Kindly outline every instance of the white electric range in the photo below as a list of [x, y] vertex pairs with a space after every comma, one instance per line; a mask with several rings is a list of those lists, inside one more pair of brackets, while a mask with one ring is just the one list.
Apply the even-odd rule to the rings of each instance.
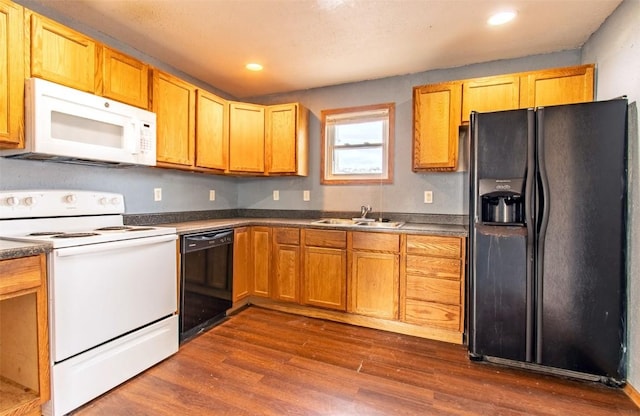
[[0, 238], [18, 241], [46, 243], [54, 248], [47, 256], [51, 381], [51, 400], [42, 407], [46, 415], [64, 415], [176, 352], [178, 348], [176, 261], [176, 229], [168, 227], [125, 226], [123, 222], [124, 198], [121, 194], [87, 191], [50, 190], [0, 191]]

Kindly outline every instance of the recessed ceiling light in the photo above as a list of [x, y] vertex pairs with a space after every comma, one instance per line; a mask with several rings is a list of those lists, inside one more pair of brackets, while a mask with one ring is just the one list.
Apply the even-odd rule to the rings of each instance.
[[260, 64], [256, 63], [248, 63], [245, 68], [251, 71], [261, 71], [263, 68], [264, 67]]
[[490, 17], [488, 21], [488, 24], [493, 25], [501, 25], [506, 23], [512, 20], [516, 17], [516, 12], [514, 11], [507, 11], [503, 12], [497, 13]]

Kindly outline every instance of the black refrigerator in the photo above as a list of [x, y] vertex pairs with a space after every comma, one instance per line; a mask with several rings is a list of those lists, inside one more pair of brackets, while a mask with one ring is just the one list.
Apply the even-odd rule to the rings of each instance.
[[613, 385], [620, 385], [625, 380], [626, 318], [626, 265], [627, 99], [487, 113], [472, 113], [471, 126], [468, 330], [470, 359], [499, 362], [601, 381]]

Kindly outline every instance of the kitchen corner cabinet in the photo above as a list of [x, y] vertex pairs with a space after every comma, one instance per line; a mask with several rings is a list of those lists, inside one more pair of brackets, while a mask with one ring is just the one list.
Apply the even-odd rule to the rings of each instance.
[[13, 148], [24, 147], [24, 39], [24, 33], [23, 8], [15, 3], [5, 0], [0, 0], [0, 32], [4, 34], [0, 39], [0, 81], [0, 106], [3, 110], [0, 121], [0, 148], [8, 147]]
[[96, 92], [105, 97], [148, 110], [149, 105], [148, 92], [149, 66], [144, 63], [129, 56], [125, 55], [105, 46], [98, 48], [98, 61], [100, 64], [101, 72], [96, 78]]
[[302, 285], [301, 304], [315, 306], [342, 311], [346, 311], [346, 288], [347, 284], [346, 273], [347, 268], [346, 239], [346, 231], [330, 230], [305, 229], [301, 230], [301, 239], [303, 243], [302, 254], [303, 269], [302, 274]]
[[233, 173], [256, 173], [263, 174], [265, 170], [265, 106], [235, 102], [231, 102], [229, 108], [229, 171]]
[[272, 230], [272, 289], [271, 298], [276, 300], [289, 302], [298, 303], [300, 299], [299, 291], [300, 261], [300, 229], [287, 227], [274, 227]]
[[465, 238], [459, 237], [408, 235], [406, 241], [405, 271], [401, 288], [401, 301], [400, 320], [404, 322], [438, 329], [462, 333], [464, 329], [464, 290]]
[[594, 100], [594, 72], [595, 66], [592, 64], [575, 67], [552, 69], [528, 73], [523, 75], [521, 79], [522, 90], [520, 107], [523, 108], [587, 102]]
[[195, 148], [196, 150], [195, 161], [196, 166], [200, 168], [211, 169], [217, 170], [224, 173], [228, 168], [229, 138], [229, 125], [228, 121], [229, 111], [229, 105], [227, 101], [215, 95], [203, 90], [198, 89], [196, 93], [196, 141]]
[[395, 234], [360, 232], [349, 232], [348, 237], [348, 285], [347, 312], [379, 318], [394, 320], [398, 319], [399, 291], [400, 241], [400, 235]]
[[95, 77], [98, 67], [96, 51], [97, 45], [95, 41], [84, 35], [56, 22], [32, 12], [26, 12], [25, 17], [30, 25], [30, 72], [31, 76], [45, 79], [60, 84], [91, 93], [95, 93]]
[[45, 255], [41, 255], [0, 261], [0, 415], [40, 415], [40, 405], [50, 399], [49, 373], [49, 354], [47, 317], [46, 264]]
[[250, 285], [252, 272], [252, 266], [253, 262], [251, 248], [251, 235], [249, 227], [243, 227], [234, 229], [233, 268], [232, 300], [235, 305], [235, 303], [246, 298], [250, 295], [251, 291]]
[[456, 169], [458, 157], [458, 143], [459, 135], [458, 130], [461, 118], [462, 86], [461, 82], [449, 82], [437, 84], [415, 87], [413, 91], [414, 105], [413, 171], [423, 171], [427, 170], [440, 171], [452, 171]]
[[252, 295], [265, 297], [269, 297], [271, 293], [270, 288], [270, 281], [271, 233], [271, 228], [255, 226], [251, 228], [252, 267], [253, 267], [252, 274], [253, 278], [251, 288]]
[[308, 126], [308, 110], [296, 102], [288, 104], [276, 105], [266, 107], [265, 120], [265, 144], [266, 174], [287, 174], [303, 176], [308, 176], [308, 140], [307, 136]]
[[196, 87], [159, 70], [153, 68], [152, 75], [151, 110], [157, 114], [157, 166], [184, 169], [190, 169], [194, 166], [195, 154], [195, 103]]

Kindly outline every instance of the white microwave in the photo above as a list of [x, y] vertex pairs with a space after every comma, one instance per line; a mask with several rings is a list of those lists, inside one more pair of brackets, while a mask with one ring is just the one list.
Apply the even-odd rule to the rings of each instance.
[[2, 155], [9, 157], [86, 164], [96, 164], [109, 166], [136, 165], [154, 166], [156, 162], [156, 115], [152, 112], [36, 78], [30, 78], [25, 81], [25, 149], [1, 150]]

